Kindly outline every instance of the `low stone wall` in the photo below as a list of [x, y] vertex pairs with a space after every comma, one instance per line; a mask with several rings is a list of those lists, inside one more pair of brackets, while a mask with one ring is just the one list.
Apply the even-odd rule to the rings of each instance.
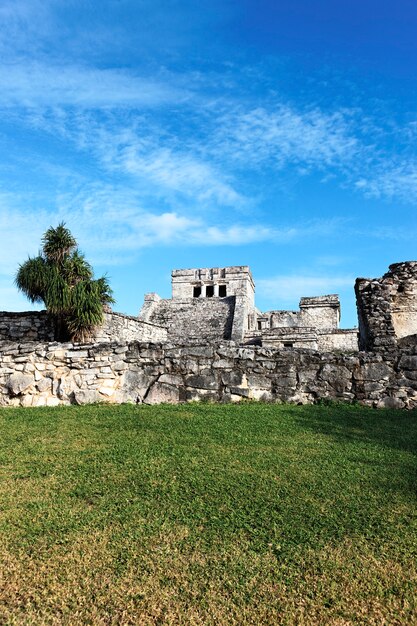
[[53, 341], [54, 337], [54, 328], [46, 311], [14, 312], [10, 312], [0, 311], [0, 340], [23, 341]]
[[142, 402], [147, 403], [195, 401], [206, 400], [229, 402], [247, 398], [278, 402], [311, 403], [321, 399], [352, 401], [356, 400], [369, 406], [408, 408], [417, 407], [417, 346], [412, 346], [387, 358], [375, 353], [357, 353], [353, 355], [343, 355], [305, 350], [280, 350], [257, 347], [238, 347], [230, 342], [213, 346], [174, 346], [146, 343], [79, 345], [50, 343], [44, 344], [3, 342], [0, 346], [0, 405], [51, 406], [62, 404], [100, 402]]
[[104, 314], [104, 323], [101, 327], [97, 329], [94, 339], [95, 343], [122, 342], [140, 341], [145, 342], [163, 342], [167, 340], [167, 330], [155, 324], [130, 316], [113, 312]]
[[[134, 341], [157, 342], [163, 342], [167, 340], [167, 330], [155, 324], [130, 316], [119, 313], [112, 312], [104, 314], [104, 324], [96, 330], [93, 343], [124, 342]], [[42, 342], [54, 340], [54, 326], [46, 311], [34, 311], [32, 312], [0, 312], [0, 341], [11, 341], [22, 342], [31, 341]]]
[[359, 338], [358, 329], [331, 329], [331, 330], [320, 332], [318, 334], [318, 340], [317, 349], [324, 352], [334, 351], [345, 352], [358, 352], [358, 340]]

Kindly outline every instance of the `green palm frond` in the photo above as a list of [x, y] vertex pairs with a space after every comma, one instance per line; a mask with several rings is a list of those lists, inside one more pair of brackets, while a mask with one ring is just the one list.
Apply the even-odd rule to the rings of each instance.
[[65, 261], [63, 265], [63, 271], [67, 279], [70, 284], [75, 284], [81, 280], [91, 280], [93, 277], [93, 271], [91, 266], [86, 260], [84, 255], [77, 250], [75, 250]]
[[49, 269], [45, 260], [41, 255], [33, 258], [30, 258], [19, 266], [15, 279], [15, 283], [18, 289], [25, 294], [28, 299], [33, 303], [40, 303], [45, 302], [45, 293], [48, 282], [48, 277]]
[[71, 308], [71, 286], [69, 285], [56, 266], [51, 266], [48, 277], [48, 283], [45, 294], [45, 303], [48, 309], [52, 314], [59, 315], [65, 314]]
[[61, 222], [56, 228], [50, 227], [45, 233], [42, 239], [43, 247], [43, 252], [47, 261], [54, 263], [62, 263], [65, 258], [76, 248], [77, 244], [75, 239], [66, 227], [64, 222]]
[[115, 300], [113, 297], [113, 291], [110, 286], [107, 276], [104, 276], [94, 281], [97, 285], [97, 288], [100, 298], [102, 304], [114, 304]]
[[92, 332], [95, 328], [103, 323], [103, 306], [101, 300], [101, 293], [96, 281], [79, 281], [72, 290], [72, 305], [67, 322], [68, 328], [73, 338], [77, 340], [85, 340]]

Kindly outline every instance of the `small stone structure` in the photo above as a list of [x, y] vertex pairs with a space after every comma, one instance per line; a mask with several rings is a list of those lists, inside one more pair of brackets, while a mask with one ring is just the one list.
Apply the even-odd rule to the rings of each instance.
[[394, 349], [399, 345], [404, 345], [409, 341], [413, 342], [417, 331], [417, 261], [397, 263], [390, 265], [389, 270], [381, 279], [373, 279], [357, 278], [355, 286], [359, 322], [360, 350], [384, 352]]
[[389, 272], [379, 279], [357, 279], [356, 286], [361, 351], [357, 350], [357, 329], [339, 330], [340, 303], [336, 295], [301, 298], [299, 311], [270, 311], [263, 314], [255, 308], [254, 285], [248, 266], [201, 270], [175, 270], [172, 276], [173, 298], [164, 300], [155, 294], [147, 294], [140, 318], [106, 312], [104, 325], [98, 330], [93, 343], [78, 345], [52, 342], [53, 329], [46, 312], [0, 313], [0, 406], [52, 406], [61, 404], [99, 402], [138, 402], [148, 403], [211, 400], [227, 402], [244, 398], [281, 402], [310, 403], [322, 399], [357, 401], [370, 406], [396, 408], [417, 408], [417, 261], [390, 265]]

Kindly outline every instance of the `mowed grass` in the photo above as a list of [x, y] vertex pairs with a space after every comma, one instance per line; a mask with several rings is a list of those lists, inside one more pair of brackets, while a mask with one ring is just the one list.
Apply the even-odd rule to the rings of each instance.
[[355, 406], [295, 406], [249, 403], [240, 405], [100, 406], [1, 410], [0, 485], [0, 624], [217, 624], [417, 624], [417, 550], [416, 463], [417, 419], [416, 412], [376, 411]]

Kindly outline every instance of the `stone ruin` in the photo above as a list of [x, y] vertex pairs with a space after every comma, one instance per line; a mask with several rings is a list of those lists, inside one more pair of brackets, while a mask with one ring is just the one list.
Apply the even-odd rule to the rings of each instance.
[[181, 343], [197, 343], [203, 341], [231, 340], [241, 345], [255, 345], [274, 348], [305, 348], [322, 351], [358, 351], [358, 329], [339, 329], [340, 313], [340, 303], [337, 295], [300, 298], [300, 311], [271, 310], [263, 313], [255, 306], [255, 286], [249, 266], [232, 266], [234, 267], [174, 270], [172, 274], [172, 299], [162, 299], [155, 293], [147, 294], [138, 319], [166, 328], [169, 340]]
[[355, 286], [360, 329], [339, 329], [340, 303], [336, 295], [301, 298], [299, 311], [270, 311], [263, 313], [256, 308], [254, 283], [248, 266], [204, 269], [176, 270], [172, 273], [172, 299], [161, 299], [157, 294], [147, 294], [139, 317], [106, 312], [104, 323], [91, 343], [74, 345], [54, 342], [53, 329], [46, 312], [0, 313], [0, 406], [53, 406], [63, 404], [97, 402], [171, 403], [204, 400], [230, 402], [251, 399], [277, 402], [310, 403], [325, 399], [357, 402], [379, 408], [417, 408], [417, 262], [404, 262], [391, 265], [388, 273], [379, 279], [357, 279]]
[[358, 278], [355, 285], [360, 333], [359, 348], [366, 351], [384, 351], [407, 345], [409, 342], [413, 343], [417, 333], [417, 261], [391, 264], [388, 271], [381, 279], [372, 279]]

